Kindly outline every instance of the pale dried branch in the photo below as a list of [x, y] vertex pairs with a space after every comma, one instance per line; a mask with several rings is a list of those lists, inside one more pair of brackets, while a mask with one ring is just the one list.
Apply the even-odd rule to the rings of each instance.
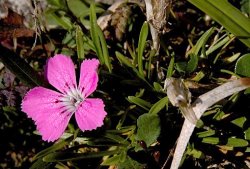
[[[199, 96], [191, 106], [196, 115], [197, 118], [199, 119], [208, 108], [217, 102], [235, 93], [246, 89], [250, 87], [250, 78], [239, 78], [241, 79], [231, 81], [224, 84], [200, 96]], [[171, 166], [171, 169], [178, 169], [179, 166], [187, 145], [194, 130], [195, 126], [194, 124], [189, 121], [189, 120], [185, 119], [181, 132], [179, 136], [177, 144], [173, 158]]]

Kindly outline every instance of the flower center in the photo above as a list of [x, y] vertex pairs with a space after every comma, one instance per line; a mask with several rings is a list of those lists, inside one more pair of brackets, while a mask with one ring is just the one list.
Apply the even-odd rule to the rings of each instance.
[[71, 88], [67, 93], [68, 94], [64, 94], [63, 97], [60, 98], [60, 100], [65, 106], [68, 111], [74, 113], [79, 104], [84, 100], [84, 98], [82, 94], [79, 90], [75, 88]]

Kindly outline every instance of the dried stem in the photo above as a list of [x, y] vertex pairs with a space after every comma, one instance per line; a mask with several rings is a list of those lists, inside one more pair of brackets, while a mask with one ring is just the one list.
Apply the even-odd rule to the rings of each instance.
[[[250, 78], [239, 78], [241, 79], [231, 81], [224, 84], [202, 95], [198, 97], [194, 103], [193, 102], [192, 107], [195, 113], [197, 118], [200, 119], [200, 118], [205, 111], [211, 106], [217, 102], [235, 93], [243, 90], [249, 87], [250, 87]], [[195, 126], [195, 125], [190, 122], [189, 120], [185, 119], [177, 144], [173, 158], [172, 164], [171, 165], [171, 169], [178, 169], [179, 166], [187, 145], [194, 130]]]

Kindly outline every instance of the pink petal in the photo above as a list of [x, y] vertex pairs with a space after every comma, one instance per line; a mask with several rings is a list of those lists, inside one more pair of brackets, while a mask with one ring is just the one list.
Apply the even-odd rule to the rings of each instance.
[[104, 104], [102, 100], [100, 99], [94, 98], [92, 99], [85, 99], [79, 106], [75, 114], [76, 120], [79, 127], [82, 131], [88, 130], [92, 130], [103, 125], [103, 123], [104, 119], [107, 114], [104, 109]]
[[92, 59], [90, 60], [84, 60], [81, 65], [81, 70], [80, 74], [79, 87], [80, 91], [84, 94], [85, 97], [87, 97], [96, 90], [98, 81], [98, 77], [97, 70], [99, 63], [100, 62], [96, 59]]
[[45, 73], [45, 75], [49, 83], [55, 87], [55, 88], [64, 93], [65, 93], [69, 90], [68, 89], [73, 87], [76, 88], [76, 84], [75, 69], [73, 61], [68, 57], [64, 55], [60, 54], [58, 54], [53, 57], [48, 59], [46, 66]]
[[41, 87], [37, 87], [32, 89], [27, 93], [22, 102], [22, 111], [26, 113], [28, 116], [34, 120], [37, 127], [37, 129], [42, 136], [42, 139], [46, 141], [54, 141], [56, 140], [62, 135], [66, 128], [71, 116], [72, 116], [72, 113], [66, 111], [64, 106], [58, 100], [61, 96], [61, 94], [57, 92]]

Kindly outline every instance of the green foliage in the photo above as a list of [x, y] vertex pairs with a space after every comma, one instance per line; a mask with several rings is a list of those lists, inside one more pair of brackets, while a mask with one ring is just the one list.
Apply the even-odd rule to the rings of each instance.
[[103, 33], [100, 28], [97, 24], [96, 17], [95, 5], [92, 3], [90, 7], [90, 19], [91, 27], [90, 29], [91, 37], [93, 41], [97, 54], [97, 55], [100, 60], [100, 62], [105, 64], [109, 71], [110, 73], [112, 69], [111, 66], [111, 61], [108, 52], [106, 41], [105, 41]]
[[200, 51], [201, 56], [199, 57], [206, 57], [205, 51], [205, 47], [206, 43], [211, 35], [214, 33], [215, 28], [213, 27], [211, 28], [204, 33], [199, 39], [195, 45], [191, 50], [190, 53], [196, 56], [196, 58]]
[[57, 10], [51, 9], [53, 10], [48, 10], [46, 13], [46, 17], [49, 22], [53, 24], [53, 23], [62, 27], [62, 28], [67, 30], [69, 31], [73, 28], [72, 24], [73, 25], [70, 19], [71, 18], [69, 18], [64, 14], [59, 14], [58, 15]]
[[228, 146], [237, 147], [245, 147], [249, 145], [248, 141], [244, 140], [245, 139], [233, 138], [228, 138], [228, 141], [226, 145]]
[[173, 73], [174, 68], [174, 64], [175, 60], [174, 57], [172, 57], [169, 64], [167, 72], [167, 77], [171, 77], [172, 76], [174, 72]]
[[249, 15], [250, 15], [250, 1], [246, 0], [241, 0], [240, 4], [241, 2], [241, 10]]
[[202, 158], [204, 155], [202, 152], [196, 149], [189, 145], [187, 148], [187, 150], [185, 154], [186, 155], [188, 155], [198, 159], [198, 158]]
[[190, 57], [190, 59], [187, 64], [186, 68], [186, 72], [191, 73], [194, 71], [195, 71], [196, 67], [197, 69], [198, 63], [198, 56], [194, 54], [191, 54]]
[[217, 137], [206, 137], [202, 139], [203, 144], [204, 143], [216, 145], [219, 144], [219, 138]]
[[51, 146], [46, 149], [43, 150], [36, 154], [36, 157], [35, 155], [34, 160], [41, 158], [42, 158], [47, 155], [61, 149], [67, 145], [71, 143], [70, 142], [73, 140], [73, 136], [70, 137], [64, 140], [62, 140], [56, 144], [55, 144]]
[[124, 161], [123, 163], [120, 163], [116, 166], [120, 169], [140, 169], [145, 167], [145, 165], [138, 162], [129, 157], [127, 157]]
[[116, 154], [120, 152], [120, 150], [115, 150], [111, 151], [107, 151], [95, 152], [82, 153], [64, 152], [60, 152], [50, 153], [50, 154], [45, 156], [43, 159], [46, 162], [50, 162], [67, 161], [77, 160], [88, 159], [102, 157], [104, 156]]
[[80, 27], [78, 25], [76, 28], [76, 40], [77, 52], [78, 58], [79, 60], [83, 60], [85, 56], [84, 51], [84, 46], [83, 33]]
[[[52, 56], [55, 52], [70, 55], [79, 70], [79, 62], [87, 58], [99, 58], [101, 65], [98, 72], [99, 82], [97, 90], [94, 94], [103, 99], [108, 113], [103, 126], [94, 131], [75, 132], [76, 125], [74, 119], [70, 123], [68, 133], [70, 137], [62, 137], [60, 141], [50, 145], [35, 156], [32, 168], [70, 167], [75, 168], [82, 168], [80, 163], [85, 160], [103, 166], [113, 166], [123, 169], [150, 167], [155, 168], [163, 165], [162, 163], [167, 157], [177, 139], [176, 135], [182, 125], [182, 120], [178, 109], [169, 104], [168, 98], [163, 90], [163, 84], [166, 77], [179, 77], [184, 79], [187, 85], [195, 98], [232, 78], [237, 75], [250, 77], [250, 57], [248, 49], [242, 44], [238, 43], [237, 38], [241, 40], [246, 46], [250, 47], [249, 34], [249, 20], [234, 7], [225, 0], [218, 1], [210, 0], [188, 0], [193, 4], [209, 15], [226, 29], [215, 24], [213, 20], [206, 20], [204, 15], [199, 13], [197, 9], [188, 5], [186, 1], [176, 2], [169, 20], [174, 23], [167, 34], [158, 34], [161, 38], [159, 51], [152, 50], [152, 38], [149, 34], [151, 21], [145, 21], [145, 10], [140, 11], [144, 7], [139, 3], [124, 3], [111, 14], [111, 20], [107, 21], [108, 25], [103, 31], [97, 23], [98, 18], [107, 10], [108, 5], [99, 5], [90, 0], [48, 0], [49, 6], [45, 13], [46, 21], [52, 30], [61, 31], [58, 39], [54, 39], [50, 34], [46, 35], [55, 48], [54, 52], [47, 50], [47, 38], [40, 43], [45, 46], [44, 52]], [[246, 112], [234, 112], [233, 106], [237, 107], [237, 103], [242, 102], [243, 93], [224, 100], [207, 111], [203, 117], [204, 124], [198, 127], [185, 154], [197, 158], [195, 162], [203, 164], [205, 160], [207, 151], [205, 147], [209, 144], [214, 148], [222, 146], [232, 151], [236, 148], [245, 151], [246, 155], [249, 155], [250, 128], [246, 128], [249, 123]], [[45, 85], [34, 69], [29, 66], [36, 62], [40, 63], [37, 67], [41, 70], [46, 58], [36, 56], [40, 51], [35, 51], [35, 56], [25, 57], [29, 63], [0, 46], [1, 53], [0, 57], [2, 62], [7, 67], [24, 83], [31, 87]], [[20, 109], [6, 105], [2, 105], [1, 109], [8, 120], [12, 121], [8, 113], [16, 113]], [[248, 14], [249, 2], [241, 0], [241, 10]], [[115, 35], [119, 33], [124, 34], [124, 39], [116, 40]], [[161, 155], [161, 161], [154, 155], [158, 150]], [[185, 14], [195, 14], [195, 19], [186, 17]], [[131, 17], [125, 16], [125, 9], [132, 13]], [[248, 96], [246, 92], [244, 98], [247, 103]], [[5, 98], [0, 90], [0, 97]], [[184, 6], [177, 6], [183, 2]], [[180, 9], [181, 13], [175, 12]], [[121, 21], [126, 20], [126, 24]], [[201, 150], [196, 148], [201, 146]], [[218, 156], [222, 155], [216, 152]]]
[[201, 138], [213, 136], [215, 133], [215, 131], [213, 130], [207, 130], [209, 131], [205, 131], [197, 133], [198, 137]]
[[202, 0], [204, 1], [196, 0], [187, 0], [191, 3], [210, 16], [219, 23], [227, 29], [241, 40], [246, 46], [250, 47], [250, 20], [245, 16], [236, 8], [230, 4], [227, 0], [216, 1], [212, 0]]
[[66, 7], [66, 0], [47, 0], [48, 3], [54, 7], [52, 8], [61, 9], [65, 9]]
[[238, 118], [230, 122], [232, 123], [239, 127], [243, 128], [244, 124], [247, 120], [247, 118], [245, 117], [242, 117]]
[[143, 52], [145, 48], [147, 38], [148, 34], [148, 26], [147, 22], [144, 22], [144, 24], [142, 26], [140, 33], [138, 45], [138, 57], [137, 55], [138, 60], [138, 62], [137, 60], [139, 72], [141, 76], [144, 76], [143, 67]]
[[144, 100], [134, 96], [128, 96], [128, 100], [132, 103], [133, 103], [139, 106], [148, 111], [151, 106], [152, 105], [148, 102]]
[[68, 0], [67, 3], [70, 10], [70, 12], [71, 10], [73, 14], [78, 18], [89, 15], [89, 9], [87, 5], [80, 0]]
[[137, 120], [137, 125], [138, 127], [136, 135], [136, 140], [140, 141], [144, 141], [145, 142], [147, 147], [148, 147], [157, 140], [158, 137], [160, 133], [160, 120], [158, 116], [154, 114], [142, 114]]
[[165, 97], [161, 99], [153, 105], [150, 109], [148, 113], [153, 115], [156, 114], [166, 106], [168, 105], [168, 97]]
[[96, 19], [95, 6], [96, 5], [92, 4], [90, 10], [90, 23], [91, 27], [90, 32], [92, 40], [94, 44], [97, 55], [100, 60], [101, 63], [104, 63], [104, 60], [101, 46], [100, 41], [98, 34], [98, 30], [97, 26], [98, 27]]
[[106, 166], [114, 165], [118, 165], [125, 162], [125, 161], [127, 157], [127, 155], [125, 151], [121, 152], [120, 154], [112, 156], [113, 157], [110, 157], [103, 162], [102, 161], [101, 165]]
[[52, 163], [45, 162], [41, 159], [39, 159], [35, 161], [30, 168], [31, 169], [42, 169], [40, 168], [46, 169], [50, 169], [55, 165]]
[[250, 141], [250, 126], [248, 129], [244, 131], [245, 135], [245, 139], [249, 141]]
[[242, 56], [237, 60], [235, 67], [235, 73], [239, 74], [240, 75], [250, 77], [250, 54], [246, 54]]

